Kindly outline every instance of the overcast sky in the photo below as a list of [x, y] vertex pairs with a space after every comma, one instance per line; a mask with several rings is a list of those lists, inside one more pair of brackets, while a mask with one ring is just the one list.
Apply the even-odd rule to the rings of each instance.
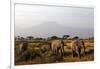
[[71, 7], [62, 7], [48, 6], [26, 5], [21, 5], [17, 4], [19, 5], [15, 5], [15, 36], [26, 36], [43, 37], [49, 37], [54, 35], [59, 36], [61, 36], [67, 34], [73, 36], [86, 37], [90, 37], [94, 36], [94, 12], [93, 8], [87, 8]]

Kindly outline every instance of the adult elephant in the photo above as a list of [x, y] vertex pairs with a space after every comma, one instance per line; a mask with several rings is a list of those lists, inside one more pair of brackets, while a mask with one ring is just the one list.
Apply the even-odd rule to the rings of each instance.
[[20, 48], [20, 53], [19, 60], [25, 60], [23, 61], [32, 60], [37, 57], [41, 57], [42, 56], [41, 51], [42, 50], [38, 47], [35, 47], [31, 49], [29, 46], [27, 41], [22, 41], [19, 46]]
[[63, 38], [59, 39], [56, 39], [51, 42], [51, 47], [53, 54], [58, 55], [62, 55], [60, 56], [64, 57], [64, 40], [63, 40], [66, 36], [66, 38], [70, 36], [68, 35], [64, 35]]
[[21, 44], [20, 42], [19, 49], [21, 53], [27, 50], [28, 48], [28, 43], [26, 42], [22, 42]]
[[82, 50], [83, 49], [84, 56], [85, 54], [85, 47], [84, 42], [77, 37], [74, 37], [72, 41], [71, 50], [72, 48], [72, 57], [76, 56], [77, 55], [80, 59]]
[[57, 55], [61, 54], [60, 55], [64, 56], [64, 44], [62, 40], [53, 40], [51, 46], [53, 54]]

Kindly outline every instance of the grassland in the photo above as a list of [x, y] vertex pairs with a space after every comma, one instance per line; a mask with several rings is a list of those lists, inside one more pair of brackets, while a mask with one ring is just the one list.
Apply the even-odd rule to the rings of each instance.
[[29, 40], [28, 43], [28, 48], [29, 50], [34, 52], [36, 55], [32, 60], [29, 60], [25, 61], [23, 56], [21, 59], [20, 56], [19, 47], [20, 41], [15, 41], [15, 65], [24, 65], [37, 64], [41, 64], [52, 63], [56, 63], [69, 62], [73, 62], [88, 61], [93, 61], [94, 59], [94, 41], [92, 40], [84, 40], [86, 49], [86, 54], [81, 57], [82, 58], [74, 57], [72, 59], [72, 54], [70, 46], [72, 40], [64, 40], [64, 46], [65, 44], [64, 49], [64, 56], [63, 60], [62, 57], [53, 55], [51, 51], [47, 52], [42, 52], [40, 49], [40, 48], [42, 45], [51, 43], [52, 40], [49, 41], [45, 40]]

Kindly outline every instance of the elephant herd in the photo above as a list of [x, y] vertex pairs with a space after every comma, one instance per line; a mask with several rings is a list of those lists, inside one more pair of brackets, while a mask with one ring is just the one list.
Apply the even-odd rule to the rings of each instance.
[[[52, 40], [52, 42], [48, 45], [42, 45], [39, 49], [38, 47], [35, 53], [40, 51], [38, 50], [40, 49], [41, 50], [40, 53], [43, 52], [43, 53], [46, 52], [51, 51], [53, 54], [58, 56], [59, 55], [62, 57], [64, 57], [64, 45], [65, 47], [63, 39], [58, 39], [56, 40]], [[72, 57], [72, 58], [77, 56], [77, 57], [81, 58], [81, 54], [82, 56], [81, 52], [83, 52], [83, 55], [85, 55], [85, 50], [84, 41], [79, 39], [80, 38], [73, 38], [73, 40], [71, 42], [71, 47], [72, 55], [71, 53]], [[19, 44], [20, 51], [21, 55], [26, 54], [27, 54], [28, 57], [33, 56], [32, 58], [34, 58], [34, 54], [35, 56], [34, 52], [32, 51], [27, 51], [28, 46], [28, 42], [23, 42]], [[40, 54], [37, 55], [42, 56]], [[84, 51], [82, 51], [82, 50], [83, 50]], [[30, 53], [31, 53], [31, 54], [30, 55]]]
[[[77, 57], [81, 58], [81, 54], [82, 52], [84, 56], [85, 54], [85, 48], [84, 41], [81, 40], [77, 37], [73, 38], [73, 39], [71, 43], [72, 57], [79, 56]], [[54, 40], [53, 42], [52, 40], [51, 46], [52, 52], [56, 54], [57, 55], [62, 55], [60, 56], [64, 57], [64, 45], [65, 47], [63, 40]], [[83, 52], [82, 50], [83, 48]]]

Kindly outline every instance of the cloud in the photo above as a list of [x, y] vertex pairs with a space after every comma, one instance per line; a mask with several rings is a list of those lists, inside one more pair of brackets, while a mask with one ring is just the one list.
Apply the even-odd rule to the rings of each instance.
[[24, 36], [31, 35], [45, 37], [53, 35], [56, 35], [61, 36], [63, 34], [68, 34], [66, 33], [73, 35], [78, 35], [82, 37], [91, 36], [95, 35], [94, 34], [94, 10], [91, 8], [86, 8], [70, 7], [60, 7], [44, 6], [28, 5], [16, 5], [15, 8], [15, 35], [20, 35]]

